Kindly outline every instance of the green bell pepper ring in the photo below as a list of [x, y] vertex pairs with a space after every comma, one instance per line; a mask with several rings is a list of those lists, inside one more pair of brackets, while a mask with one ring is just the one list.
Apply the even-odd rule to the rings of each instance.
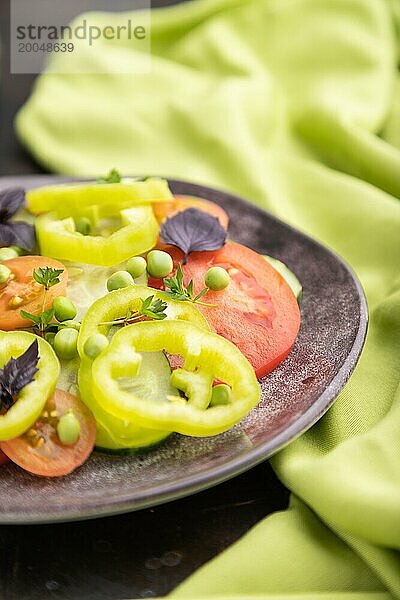
[[97, 333], [102, 333], [107, 335], [113, 321], [125, 317], [129, 310], [138, 310], [141, 304], [141, 300], [145, 300], [148, 296], [154, 296], [154, 299], [162, 299], [167, 305], [166, 311], [167, 317], [165, 320], [172, 319], [189, 321], [205, 329], [209, 329], [208, 323], [202, 313], [191, 303], [174, 300], [165, 296], [164, 292], [145, 286], [135, 285], [113, 291], [100, 298], [93, 303], [84, 316], [80, 329], [78, 339], [78, 352], [81, 358], [85, 359], [84, 345], [87, 338]]
[[145, 253], [154, 246], [156, 242], [159, 228], [153, 212], [151, 206], [138, 206], [126, 209], [120, 211], [122, 227], [107, 237], [95, 235], [84, 236], [76, 232], [73, 218], [59, 219], [56, 213], [47, 213], [40, 216], [35, 220], [36, 232], [42, 256], [43, 255], [61, 259], [105, 266], [115, 265], [135, 255]]
[[168, 432], [148, 429], [138, 426], [135, 422], [131, 422], [125, 419], [121, 419], [107, 412], [96, 400], [92, 392], [92, 380], [91, 361], [88, 359], [83, 359], [80, 365], [78, 375], [78, 382], [81, 400], [88, 406], [95, 418], [97, 430], [96, 445], [113, 450], [125, 448], [133, 448], [140, 449], [155, 445], [159, 443], [171, 434]]
[[5, 414], [0, 415], [0, 441], [16, 438], [25, 432], [37, 420], [47, 401], [54, 391], [56, 386], [60, 370], [60, 364], [52, 348], [45, 340], [25, 331], [13, 331], [9, 332], [0, 332], [0, 360], [1, 366], [5, 365], [11, 357], [16, 358], [25, 352], [36, 338], [38, 342], [39, 352], [38, 370], [33, 381], [25, 386], [19, 394], [17, 399]]
[[81, 216], [86, 208], [95, 205], [101, 206], [106, 205], [114, 207], [114, 214], [119, 210], [141, 204], [172, 200], [173, 196], [166, 180], [153, 177], [144, 181], [126, 180], [113, 184], [99, 184], [95, 182], [83, 182], [43, 187], [26, 191], [26, 202], [28, 210], [35, 214], [50, 211], [56, 211], [60, 217], [73, 216], [71, 217]]
[[[220, 433], [230, 428], [248, 413], [260, 401], [260, 387], [250, 364], [235, 345], [224, 338], [188, 322], [173, 320], [166, 320], [159, 322], [142, 322], [124, 327], [115, 334], [109, 346], [92, 363], [92, 392], [99, 404], [108, 412], [120, 418], [133, 421], [141, 426], [156, 429], [173, 431], [192, 436], [208, 436]], [[188, 394], [187, 400], [181, 396], [171, 397], [169, 403], [157, 403], [147, 401], [121, 389], [118, 378], [140, 376], [141, 352], [156, 352], [162, 350], [184, 357], [184, 367], [178, 375], [172, 374], [173, 385], [183, 388]], [[212, 382], [216, 378], [231, 386], [232, 400], [228, 405], [209, 406]], [[201, 373], [201, 381], [197, 384], [195, 377]], [[204, 383], [208, 379], [208, 386]]]
[[78, 380], [81, 398], [93, 412], [98, 426], [98, 439], [96, 443], [100, 446], [109, 449], [134, 448], [144, 448], [159, 443], [170, 434], [166, 431], [155, 430], [138, 426], [135, 421], [119, 418], [111, 414], [98, 403], [92, 392], [92, 376], [91, 367], [92, 361], [85, 356], [84, 349], [85, 341], [91, 336], [97, 333], [102, 333], [107, 335], [111, 327], [110, 323], [117, 319], [122, 318], [131, 310], [135, 310], [140, 307], [141, 301], [152, 295], [165, 301], [167, 305], [166, 311], [167, 319], [189, 320], [208, 330], [207, 321], [200, 311], [190, 303], [177, 301], [168, 298], [161, 292], [146, 286], [136, 285], [113, 291], [98, 299], [93, 303], [84, 316], [79, 332], [78, 343], [78, 351], [82, 360], [79, 370]]

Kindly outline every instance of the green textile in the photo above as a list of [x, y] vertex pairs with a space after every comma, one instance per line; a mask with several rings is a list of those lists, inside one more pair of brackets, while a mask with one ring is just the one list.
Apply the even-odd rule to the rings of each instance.
[[[400, 597], [400, 79], [397, 68], [400, 2], [379, 0], [197, 0], [180, 6], [152, 11], [152, 71], [146, 75], [118, 75], [118, 67], [141, 58], [137, 49], [126, 47], [113, 56], [98, 49], [97, 64], [115, 64], [114, 75], [61, 75], [49, 73], [40, 77], [30, 99], [17, 116], [16, 127], [21, 140], [45, 167], [65, 174], [98, 175], [114, 166], [126, 173], [156, 173], [216, 186], [239, 193], [336, 250], [352, 265], [364, 286], [370, 309], [370, 324], [365, 350], [352, 378], [326, 417], [272, 460], [278, 475], [294, 494], [289, 510], [269, 516], [232, 547], [198, 571], [173, 593], [173, 598], [192, 598], [324, 600], [385, 600]], [[51, 68], [66, 64], [70, 57], [58, 56]], [[96, 21], [108, 23], [106, 16], [97, 14]], [[88, 60], [83, 53], [73, 60]]]

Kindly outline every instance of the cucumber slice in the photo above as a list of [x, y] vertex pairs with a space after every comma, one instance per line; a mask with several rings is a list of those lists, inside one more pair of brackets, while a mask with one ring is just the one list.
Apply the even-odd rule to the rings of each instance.
[[106, 267], [67, 261], [63, 261], [69, 275], [67, 290], [67, 295], [74, 303], [77, 309], [78, 313], [76, 318], [81, 320], [88, 309], [98, 298], [107, 295], [107, 290], [106, 283], [109, 276], [119, 268], [117, 267]]
[[170, 383], [171, 368], [166, 355], [162, 352], [141, 352], [142, 362], [138, 374], [134, 377], [121, 377], [117, 380], [121, 389], [138, 397], [145, 399], [150, 402], [166, 402], [168, 396], [179, 396], [179, 392]]
[[278, 271], [286, 281], [292, 290], [299, 304], [301, 302], [302, 292], [302, 286], [300, 282], [294, 273], [282, 262], [277, 259], [272, 257], [268, 255], [262, 255], [263, 258], [274, 267], [276, 271]]
[[[125, 455], [135, 454], [148, 451], [158, 446], [169, 436], [171, 432], [151, 431], [125, 422], [106, 413], [102, 408], [97, 406], [93, 398], [88, 398], [84, 384], [82, 385], [81, 398], [93, 412], [96, 419], [97, 434], [96, 439], [96, 445], [100, 451]], [[171, 369], [167, 358], [163, 352], [155, 353], [142, 353], [142, 363], [137, 377], [123, 381], [123, 385], [128, 387], [134, 393], [139, 396], [144, 397], [150, 401], [167, 402], [167, 395], [179, 395], [178, 391], [170, 384]], [[80, 360], [78, 358], [68, 361], [61, 361], [61, 373], [57, 387], [75, 395], [79, 395], [77, 383]]]
[[[94, 414], [97, 422], [97, 430], [96, 445], [106, 451], [127, 454], [132, 454], [150, 449], [158, 445], [169, 436], [170, 432], [146, 429], [138, 426], [131, 422], [127, 422], [112, 415], [98, 405], [88, 388], [87, 373], [87, 367], [81, 366], [80, 383], [81, 399], [87, 404]], [[177, 396], [179, 392], [170, 384], [171, 369], [167, 358], [163, 352], [147, 352], [142, 354], [142, 362], [137, 376], [130, 378], [120, 378], [121, 387], [150, 402], [168, 402], [167, 395]]]
[[96, 442], [95, 451], [103, 454], [107, 454], [115, 456], [133, 456], [146, 453], [151, 451], [159, 447], [171, 434], [159, 441], [149, 445], [140, 447], [125, 448], [119, 448], [109, 447], [105, 446], [99, 445], [105, 440], [99, 436], [96, 437]]
[[[125, 262], [113, 267], [107, 267], [67, 261], [63, 261], [69, 275], [68, 284], [68, 296], [74, 303], [78, 311], [77, 319], [82, 319], [85, 313], [96, 300], [108, 293], [106, 285], [107, 280], [116, 270], [124, 270], [125, 266]], [[147, 272], [144, 272], [140, 277], [135, 279], [135, 284], [147, 286], [148, 280]]]
[[145, 448], [149, 446], [153, 446], [160, 442], [168, 436], [170, 432], [166, 431], [153, 430], [144, 428], [137, 425], [131, 421], [120, 419], [112, 415], [105, 410], [98, 404], [91, 391], [91, 367], [90, 363], [86, 361], [82, 361], [79, 371], [79, 389], [81, 398], [90, 409], [95, 417], [97, 430], [96, 445], [111, 450], [116, 450], [126, 448]]

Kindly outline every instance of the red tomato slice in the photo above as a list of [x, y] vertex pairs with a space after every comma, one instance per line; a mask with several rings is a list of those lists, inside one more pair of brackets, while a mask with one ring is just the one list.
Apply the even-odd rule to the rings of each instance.
[[[15, 463], [27, 471], [35, 475], [52, 477], [66, 475], [85, 462], [94, 448], [96, 435], [96, 427], [94, 418], [87, 407], [76, 397], [64, 391], [57, 389], [46, 405], [41, 417], [30, 430], [18, 438], [0, 443], [1, 450]], [[56, 431], [58, 417], [50, 415], [55, 411], [61, 416], [71, 409], [79, 421], [81, 428], [79, 440], [73, 445], [69, 446], [64, 445], [59, 441]]]
[[[227, 242], [221, 250], [205, 252], [194, 252], [190, 254], [186, 265], [182, 265], [185, 285], [193, 278], [195, 293], [200, 292], [204, 287], [204, 275], [211, 266], [220, 266], [228, 270], [232, 280], [225, 290], [216, 292], [210, 290], [200, 300], [206, 303], [215, 304], [215, 308], [196, 304], [215, 331], [235, 344], [249, 360], [259, 378], [273, 370], [289, 353], [297, 336], [300, 325], [300, 313], [297, 301], [291, 289], [282, 276], [258, 254], [252, 250], [235, 242]], [[173, 256], [175, 265], [182, 260], [183, 253], [178, 249], [170, 246], [164, 248]], [[151, 279], [148, 284], [159, 288], [162, 281]]]
[[1, 465], [9, 461], [9, 459], [0, 449], [0, 465]]
[[63, 273], [59, 276], [60, 282], [49, 289], [46, 296], [45, 310], [49, 309], [56, 297], [65, 293], [68, 279], [68, 275], [64, 265], [55, 259], [41, 256], [23, 256], [7, 260], [2, 263], [10, 269], [13, 277], [4, 285], [0, 287], [0, 329], [9, 331], [18, 328], [32, 326], [31, 322], [21, 317], [20, 313], [21, 309], [34, 314], [40, 313], [42, 309], [43, 287], [34, 280], [32, 274], [35, 269], [48, 266], [57, 269], [63, 269]]
[[177, 195], [172, 201], [153, 203], [153, 210], [156, 218], [159, 223], [163, 222], [168, 217], [170, 217], [191, 207], [193, 207], [203, 211], [219, 219], [222, 226], [226, 229], [228, 228], [229, 218], [227, 214], [223, 208], [213, 202], [203, 199], [190, 196], [183, 196]]

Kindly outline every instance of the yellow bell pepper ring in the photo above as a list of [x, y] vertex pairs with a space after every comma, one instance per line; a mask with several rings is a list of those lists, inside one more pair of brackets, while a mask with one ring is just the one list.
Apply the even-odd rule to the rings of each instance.
[[115, 211], [141, 204], [172, 200], [173, 196], [165, 179], [151, 177], [143, 181], [124, 179], [119, 183], [111, 183], [101, 184], [94, 182], [83, 182], [42, 187], [26, 191], [26, 204], [29, 211], [35, 214], [55, 210], [60, 217], [73, 216], [71, 217], [81, 216], [87, 208], [95, 205], [113, 207]]
[[43, 339], [31, 333], [23, 331], [13, 331], [9, 332], [0, 332], [0, 362], [3, 367], [11, 357], [16, 358], [25, 352], [32, 343], [37, 339], [39, 352], [38, 371], [31, 382], [22, 389], [13, 405], [5, 413], [0, 415], [0, 441], [12, 439], [21, 435], [35, 423], [49, 398], [53, 393], [56, 386], [60, 370], [60, 364], [51, 346]]
[[167, 316], [166, 320], [172, 319], [189, 321], [208, 331], [209, 326], [203, 314], [192, 304], [188, 302], [182, 302], [166, 297], [163, 292], [146, 286], [135, 285], [113, 291], [100, 298], [93, 303], [84, 316], [80, 329], [78, 339], [78, 352], [81, 358], [85, 358], [84, 346], [87, 339], [92, 336], [99, 333], [107, 335], [113, 321], [126, 317], [129, 310], [134, 311], [139, 309], [141, 302], [150, 296], [154, 296], [154, 299], [162, 299], [167, 305], [166, 312]]
[[[110, 344], [92, 363], [92, 393], [99, 404], [108, 412], [122, 419], [126, 419], [146, 428], [173, 431], [190, 436], [208, 436], [218, 434], [230, 428], [244, 417], [260, 401], [260, 387], [251, 365], [236, 346], [222, 337], [186, 321], [166, 320], [160, 322], [141, 322], [124, 327], [115, 334]], [[168, 398], [168, 402], [152, 402], [145, 398], [140, 398], [121, 388], [119, 377], [140, 377], [140, 352], [157, 352], [162, 350], [183, 356], [184, 368], [172, 374], [172, 384], [186, 393], [185, 398], [179, 395]], [[213, 379], [223, 381], [232, 389], [231, 401], [224, 405], [210, 406]]]
[[121, 222], [122, 226], [107, 237], [96, 235], [83, 235], [75, 231], [74, 221], [71, 217], [61, 220], [56, 213], [46, 213], [37, 217], [35, 222], [36, 232], [41, 254], [59, 259], [86, 263], [104, 266], [110, 266], [115, 265], [135, 255], [145, 253], [156, 244], [158, 232], [158, 225], [151, 206], [138, 206], [127, 209], [120, 210]]

